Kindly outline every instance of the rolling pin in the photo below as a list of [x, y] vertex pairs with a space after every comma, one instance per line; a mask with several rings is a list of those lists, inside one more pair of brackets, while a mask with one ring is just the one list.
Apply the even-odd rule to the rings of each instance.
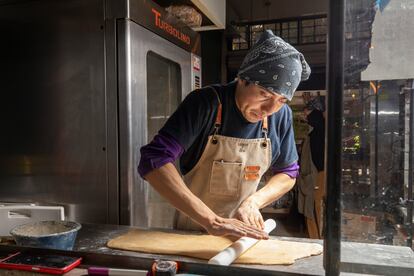
[[[225, 266], [229, 265], [241, 255], [258, 242], [259, 240], [252, 238], [246, 237], [242, 237], [231, 245], [213, 257], [207, 262], [210, 264], [223, 265]], [[264, 231], [269, 234], [276, 227], [276, 223], [273, 219], [269, 219], [264, 222]]]

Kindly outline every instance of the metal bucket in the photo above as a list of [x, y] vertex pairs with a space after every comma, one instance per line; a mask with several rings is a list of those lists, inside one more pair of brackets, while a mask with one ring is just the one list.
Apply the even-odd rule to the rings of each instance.
[[18, 226], [11, 230], [10, 234], [13, 236], [17, 244], [21, 246], [37, 247], [55, 249], [68, 250], [72, 250], [76, 239], [77, 233], [81, 227], [80, 223], [68, 221], [41, 221], [39, 222], [30, 223]]

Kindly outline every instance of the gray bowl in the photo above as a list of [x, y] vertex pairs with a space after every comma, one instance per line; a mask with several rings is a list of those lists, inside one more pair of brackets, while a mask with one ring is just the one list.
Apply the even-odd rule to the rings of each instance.
[[69, 221], [42, 221], [38, 222], [30, 223], [18, 226], [12, 229], [10, 233], [14, 238], [17, 244], [21, 246], [37, 247], [64, 250], [72, 250], [76, 239], [77, 233], [81, 227], [80, 223]]

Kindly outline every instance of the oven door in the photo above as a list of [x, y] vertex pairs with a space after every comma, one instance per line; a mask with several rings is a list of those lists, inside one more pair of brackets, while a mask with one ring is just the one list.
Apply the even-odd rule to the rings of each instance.
[[172, 228], [175, 210], [154, 191], [151, 186], [138, 175], [137, 168], [140, 158], [140, 147], [151, 141], [182, 100], [192, 89], [192, 54], [186, 51], [135, 23], [128, 20], [120, 20], [118, 24], [118, 45], [119, 110], [120, 198], [120, 223], [145, 227], [151, 227]]

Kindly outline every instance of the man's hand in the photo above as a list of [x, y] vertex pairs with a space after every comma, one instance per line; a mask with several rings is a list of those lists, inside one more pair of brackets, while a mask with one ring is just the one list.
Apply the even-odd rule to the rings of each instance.
[[258, 239], [268, 239], [268, 233], [244, 223], [236, 219], [227, 219], [217, 216], [210, 208], [191, 192], [182, 179], [180, 175], [172, 163], [168, 163], [165, 165], [152, 171], [145, 176], [149, 183], [165, 198], [175, 207], [179, 210], [183, 212], [207, 230], [209, 234], [223, 236], [227, 235], [239, 237], [245, 236]]
[[241, 205], [238, 209], [235, 214], [235, 218], [236, 218], [245, 223], [258, 228], [260, 229], [264, 229], [264, 223], [263, 218], [260, 212], [258, 207], [254, 202], [246, 200]]
[[268, 180], [265, 186], [253, 194], [244, 201], [241, 205], [236, 212], [235, 217], [236, 218], [252, 226], [262, 229], [264, 228], [264, 224], [262, 216], [260, 213], [259, 209], [263, 208], [268, 205], [272, 202], [278, 199], [290, 190], [294, 186], [296, 179], [292, 178], [288, 175], [284, 173], [277, 173]]
[[218, 216], [213, 219], [215, 220], [210, 221], [208, 225], [204, 226], [208, 233], [212, 235], [219, 236], [227, 236], [244, 237], [244, 236], [253, 238], [258, 239], [268, 239], [269, 237], [267, 233], [255, 227], [245, 223], [237, 219], [233, 219], [223, 218]]

